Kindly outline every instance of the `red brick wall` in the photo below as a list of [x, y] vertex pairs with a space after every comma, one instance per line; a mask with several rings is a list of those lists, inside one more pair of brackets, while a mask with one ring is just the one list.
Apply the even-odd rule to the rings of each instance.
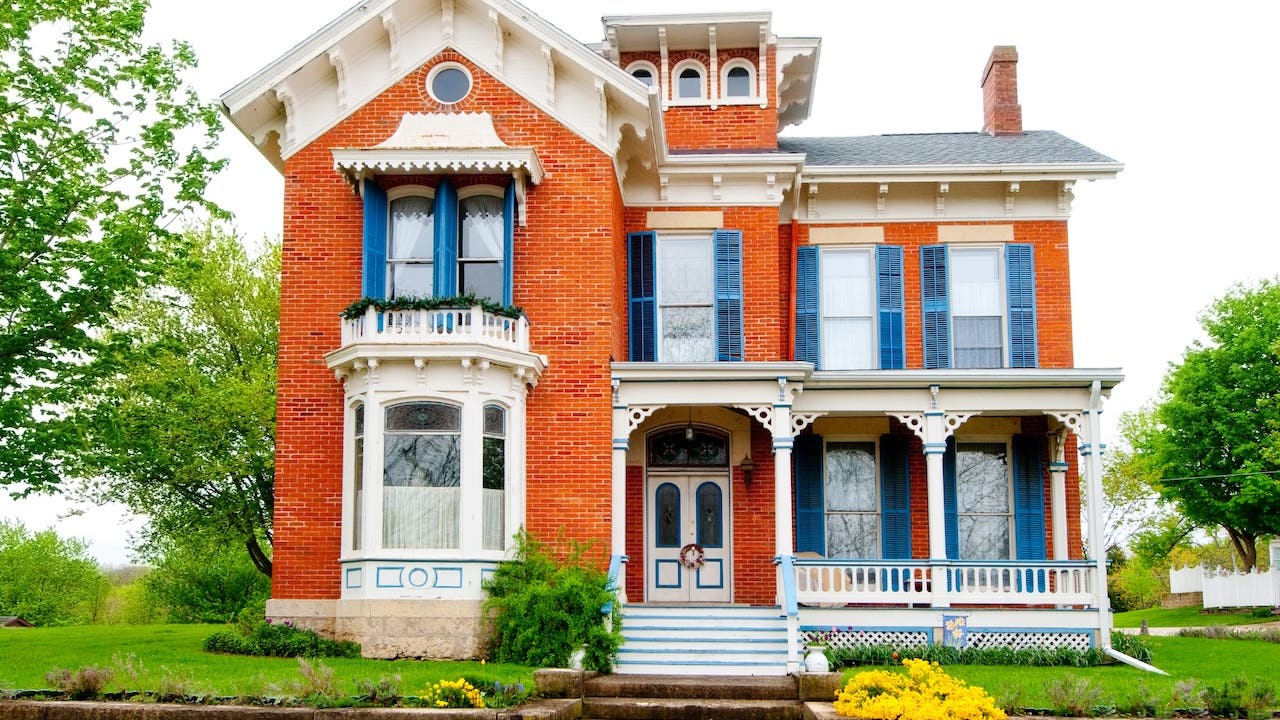
[[746, 486], [740, 467], [733, 467], [733, 548], [734, 602], [754, 604], [775, 604], [777, 595], [777, 573], [772, 561], [776, 551], [774, 539], [775, 511], [773, 498], [774, 489], [775, 457], [772, 452], [772, 439], [770, 433], [753, 420], [751, 424], [751, 453], [754, 466], [752, 484]]
[[[749, 361], [776, 361], [790, 359], [789, 335], [792, 312], [789, 297], [790, 288], [789, 263], [780, 263], [778, 259], [791, 254], [789, 238], [780, 238], [776, 208], [762, 207], [696, 208], [669, 208], [627, 207], [624, 213], [624, 225], [627, 232], [648, 230], [647, 217], [650, 211], [665, 212], [672, 211], [707, 210], [724, 211], [724, 229], [742, 230], [743, 236], [744, 360]], [[627, 358], [624, 334], [623, 351], [615, 357]]]
[[[1067, 225], [1066, 221], [1018, 221], [1013, 223], [1015, 242], [1033, 244], [1036, 285], [1036, 307], [1039, 368], [1069, 368], [1074, 366]], [[920, 283], [920, 246], [938, 244], [938, 223], [918, 222], [880, 224], [870, 223], [848, 225], [884, 227], [884, 244], [903, 246], [904, 260], [906, 355], [906, 368], [923, 368], [923, 349]], [[797, 225], [796, 231], [799, 244], [808, 244], [810, 225]], [[961, 223], [966, 224], [1009, 224], [1005, 223]]]
[[[610, 158], [456, 53], [446, 51], [366, 105], [286, 161], [277, 450], [274, 598], [323, 598], [338, 597], [341, 498], [342, 392], [322, 356], [340, 345], [338, 312], [360, 296], [362, 203], [334, 170], [331, 148], [369, 147], [392, 134], [404, 113], [438, 110], [423, 89], [427, 70], [438, 61], [451, 60], [469, 66], [475, 89], [453, 110], [491, 112], [498, 135], [511, 146], [535, 146], [548, 175], [544, 183], [528, 190], [528, 227], [516, 227], [514, 242], [515, 300], [529, 315], [533, 348], [550, 354], [550, 366], [528, 401], [528, 528], [533, 535], [551, 539], [561, 527], [573, 539], [595, 539], [601, 556], [608, 552], [610, 461], [609, 357], [625, 336], [619, 321], [620, 274], [625, 272], [621, 228], [621, 199]], [[435, 177], [412, 179], [434, 185]]]
[[[764, 109], [758, 103], [746, 105], [717, 105], [671, 106], [663, 114], [669, 148], [673, 150], [777, 150], [777, 111], [776, 82], [768, 81], [765, 88], [769, 98]], [[759, 53], [757, 49], [717, 50], [719, 67], [736, 58], [750, 60], [758, 87]], [[704, 51], [669, 52], [669, 66], [673, 70], [680, 61], [687, 59], [699, 60], [710, 75], [710, 55]], [[661, 56], [656, 53], [624, 53], [619, 63], [622, 68], [637, 60], [647, 60], [662, 72]], [[767, 74], [771, 80], [776, 75], [776, 47], [770, 46], [767, 51]], [[673, 72], [672, 83], [677, 81]]]

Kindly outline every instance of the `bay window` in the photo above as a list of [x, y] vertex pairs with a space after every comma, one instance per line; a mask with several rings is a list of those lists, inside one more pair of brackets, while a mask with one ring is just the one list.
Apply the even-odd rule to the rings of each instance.
[[506, 411], [498, 405], [489, 405], [484, 408], [484, 424], [482, 457], [483, 515], [483, 548], [487, 550], [500, 550], [504, 548], [505, 540], [506, 439]]
[[433, 198], [417, 195], [410, 195], [393, 199], [389, 203], [390, 219], [388, 233], [388, 296], [392, 298], [401, 297], [429, 297], [433, 294], [434, 224]]
[[461, 497], [460, 455], [461, 413], [458, 407], [436, 402], [421, 402], [391, 406], [385, 410], [383, 449], [383, 547], [402, 549], [444, 549], [459, 547], [459, 505]]

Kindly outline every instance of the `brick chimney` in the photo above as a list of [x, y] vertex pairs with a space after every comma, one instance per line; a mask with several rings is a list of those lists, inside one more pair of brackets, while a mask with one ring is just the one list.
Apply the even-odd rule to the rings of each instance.
[[981, 85], [983, 94], [984, 115], [982, 131], [996, 136], [1018, 134], [1022, 133], [1022, 115], [1017, 92], [1017, 68], [1018, 56], [1015, 46], [995, 46], [986, 65]]

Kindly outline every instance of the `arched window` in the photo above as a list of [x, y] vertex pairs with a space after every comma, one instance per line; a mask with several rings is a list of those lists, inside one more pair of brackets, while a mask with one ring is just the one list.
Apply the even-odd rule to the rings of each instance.
[[505, 233], [504, 202], [502, 197], [486, 194], [475, 194], [459, 199], [459, 218], [458, 289], [461, 294], [470, 294], [499, 303], [503, 302], [504, 275], [503, 254]]
[[723, 96], [727, 98], [750, 98], [754, 96], [754, 77], [750, 65], [744, 60], [734, 60], [726, 64], [722, 85]]
[[487, 405], [484, 409], [483, 446], [482, 450], [483, 516], [483, 548], [487, 550], [503, 550], [505, 545], [505, 511], [506, 457], [506, 411], [499, 405]]
[[385, 411], [383, 474], [383, 548], [428, 549], [455, 548], [459, 547], [460, 455], [461, 413], [459, 407], [433, 402], [419, 402], [390, 406]]
[[434, 215], [433, 198], [424, 195], [412, 194], [392, 199], [389, 205], [390, 210], [388, 240], [389, 297], [430, 297], [433, 293]]
[[702, 65], [693, 59], [680, 62], [673, 71], [676, 78], [676, 98], [681, 100], [706, 99], [706, 74]]
[[364, 454], [365, 414], [364, 404], [359, 404], [354, 407], [353, 460], [352, 474], [353, 480], [353, 491], [351, 525], [352, 531], [352, 550], [359, 550], [361, 546], [362, 523], [361, 518], [363, 510], [363, 472]]
[[639, 67], [631, 71], [632, 76], [639, 80], [647, 86], [652, 86], [655, 82], [654, 75], [651, 70], [645, 67]]

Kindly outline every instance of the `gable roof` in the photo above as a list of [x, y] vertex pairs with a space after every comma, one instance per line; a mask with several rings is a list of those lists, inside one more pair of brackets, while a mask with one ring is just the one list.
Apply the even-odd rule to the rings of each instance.
[[1073, 168], [1113, 173], [1121, 169], [1120, 163], [1056, 132], [1050, 131], [1030, 131], [1019, 134], [996, 136], [978, 132], [879, 135], [842, 137], [779, 137], [778, 150], [806, 154], [806, 171], [828, 168], [863, 169], [887, 169], [966, 168], [972, 170], [1002, 166]]

